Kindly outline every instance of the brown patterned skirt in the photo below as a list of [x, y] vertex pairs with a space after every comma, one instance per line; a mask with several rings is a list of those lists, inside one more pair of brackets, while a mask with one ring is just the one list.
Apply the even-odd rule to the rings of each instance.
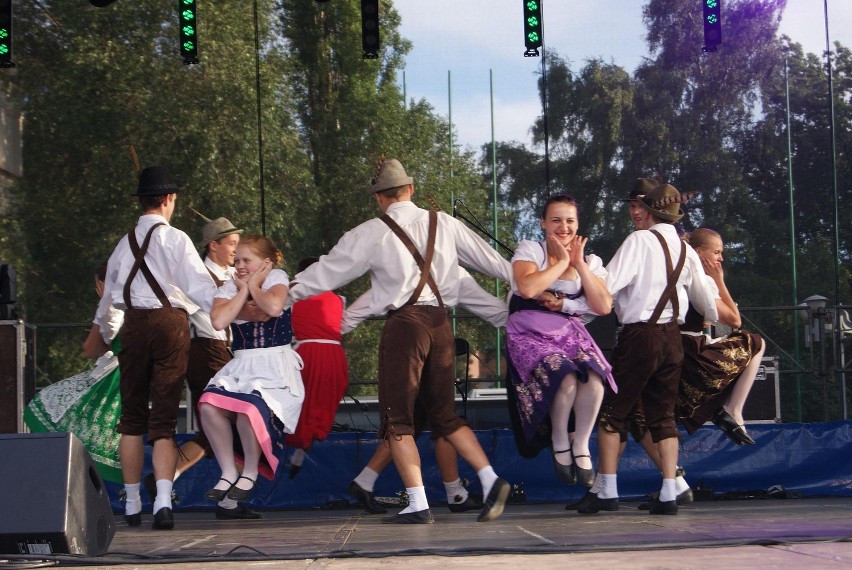
[[676, 412], [678, 419], [685, 427], [690, 434], [711, 418], [718, 408], [724, 403], [738, 378], [762, 345], [763, 341], [759, 335], [741, 330], [713, 342], [703, 335], [697, 336], [682, 334], [684, 358]]

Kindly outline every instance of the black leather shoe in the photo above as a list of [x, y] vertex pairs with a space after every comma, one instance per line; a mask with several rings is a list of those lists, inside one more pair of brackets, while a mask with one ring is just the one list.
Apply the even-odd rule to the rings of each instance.
[[594, 485], [595, 473], [593, 468], [588, 469], [582, 468], [577, 464], [576, 459], [579, 457], [588, 457], [591, 461], [591, 456], [587, 454], [575, 455], [572, 453], [574, 460], [574, 469], [577, 483], [583, 487], [589, 489]]
[[572, 485], [576, 483], [577, 479], [575, 470], [575, 466], [573, 462], [569, 465], [561, 465], [556, 459], [556, 454], [570, 453], [570, 449], [559, 451], [551, 451], [552, 455], [552, 460], [554, 468], [559, 480], [567, 485]]
[[[676, 505], [682, 505], [694, 502], [694, 495], [692, 489], [688, 488], [676, 496]], [[651, 502], [649, 501], [638, 504], [638, 510], [649, 510], [651, 507]], [[657, 500], [659, 496], [659, 493], [652, 493], [650, 496], [651, 501]]]
[[244, 501], [250, 499], [254, 492], [256, 485], [256, 480], [241, 475], [237, 481], [244, 479], [251, 482], [251, 486], [247, 489], [243, 489], [236, 486], [236, 481], [227, 492], [226, 497], [229, 499], [237, 501]]
[[364, 490], [363, 488], [354, 481], [352, 481], [347, 488], [348, 493], [370, 514], [382, 514], [387, 512], [387, 510], [379, 505], [375, 500], [373, 492]]
[[504, 479], [498, 478], [494, 483], [485, 500], [483, 506], [477, 519], [478, 522], [487, 522], [495, 519], [501, 515], [511, 490], [511, 485]]
[[474, 510], [479, 510], [482, 508], [483, 504], [482, 496], [478, 494], [468, 493], [468, 497], [462, 502], [448, 503], [449, 510], [454, 513], [459, 513]]
[[753, 445], [755, 442], [747, 433], [744, 426], [737, 423], [723, 407], [718, 409], [711, 420], [714, 424], [726, 434], [728, 438], [732, 440], [736, 444], [741, 446], [745, 444]]
[[166, 530], [174, 529], [174, 521], [172, 509], [168, 507], [163, 507], [154, 514], [153, 529]]
[[261, 514], [248, 508], [239, 503], [236, 507], [229, 509], [219, 506], [216, 507], [215, 513], [215, 517], [222, 520], [239, 519], [260, 519], [264, 518]]
[[133, 527], [140, 526], [142, 521], [142, 516], [141, 512], [131, 515], [124, 515], [124, 519], [127, 525]]
[[[225, 489], [216, 489], [215, 487], [208, 490], [204, 493], [204, 498], [211, 501], [218, 502], [223, 500], [226, 496], [232, 487], [233, 487], [234, 483], [222, 477], [218, 481], [224, 481], [229, 484], [229, 487]], [[152, 503], [153, 501], [153, 495], [152, 497]]]
[[589, 505], [598, 498], [598, 494], [587, 491], [581, 499], [565, 506], [565, 510], [571, 510], [575, 511], [581, 508], [583, 508]]
[[429, 508], [419, 511], [406, 513], [402, 513], [392, 516], [383, 518], [381, 523], [388, 524], [434, 524], [434, 519]]
[[662, 502], [657, 498], [651, 500], [649, 511], [650, 514], [659, 515], [678, 515], [678, 506], [676, 500]]
[[578, 513], [585, 514], [593, 514], [602, 511], [619, 511], [619, 498], [613, 498], [603, 499], [596, 496], [592, 502], [586, 506], [577, 509]]
[[301, 469], [302, 465], [297, 465], [291, 464], [289, 468], [289, 472], [288, 475], [289, 479], [294, 479]]

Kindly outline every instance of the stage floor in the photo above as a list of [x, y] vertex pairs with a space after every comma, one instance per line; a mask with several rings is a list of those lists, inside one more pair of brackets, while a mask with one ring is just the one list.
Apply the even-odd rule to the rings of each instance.
[[795, 499], [762, 499], [696, 502], [680, 508], [678, 516], [653, 516], [637, 509], [638, 502], [623, 502], [619, 512], [584, 515], [564, 510], [564, 504], [509, 504], [501, 517], [490, 523], [476, 523], [476, 512], [454, 514], [444, 506], [433, 505], [434, 525], [382, 525], [382, 515], [370, 515], [356, 508], [263, 511], [264, 519], [251, 521], [219, 521], [210, 511], [176, 512], [174, 531], [152, 531], [150, 514], [143, 516], [143, 526], [130, 528], [117, 516], [117, 530], [106, 555], [96, 558], [56, 557], [60, 564], [91, 568], [107, 565], [117, 568], [236, 568], [269, 567], [289, 569], [338, 568], [445, 568], [485, 569], [554, 568], [580, 564], [583, 569], [736, 568], [847, 568], [852, 568], [852, 497]]

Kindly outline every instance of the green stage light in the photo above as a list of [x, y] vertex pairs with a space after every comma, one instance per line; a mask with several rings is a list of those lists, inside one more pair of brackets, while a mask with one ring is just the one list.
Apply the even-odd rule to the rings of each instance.
[[5, 68], [15, 67], [15, 65], [12, 61], [12, 41], [13, 37], [12, 4], [12, 0], [0, 0], [0, 67]]
[[197, 7], [196, 0], [178, 0], [179, 34], [179, 43], [181, 55], [185, 64], [195, 64], [199, 62], [198, 58], [197, 17]]
[[721, 0], [702, 0], [703, 15], [704, 41], [703, 51], [708, 52], [716, 51], [717, 47], [721, 44]]
[[527, 49], [524, 54], [525, 57], [535, 57], [540, 55], [538, 48], [542, 46], [543, 41], [542, 20], [542, 11], [541, 0], [523, 0], [524, 23], [525, 45]]

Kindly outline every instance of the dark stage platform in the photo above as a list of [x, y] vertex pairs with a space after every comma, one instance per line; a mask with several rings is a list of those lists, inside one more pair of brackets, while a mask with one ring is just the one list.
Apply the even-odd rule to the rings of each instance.
[[623, 502], [619, 512], [584, 515], [564, 510], [564, 504], [509, 505], [501, 518], [489, 523], [476, 523], [476, 513], [452, 513], [444, 506], [433, 506], [435, 525], [382, 525], [382, 515], [370, 515], [355, 509], [265, 511], [263, 521], [219, 521], [209, 512], [177, 512], [173, 531], [152, 531], [150, 514], [145, 516], [141, 527], [130, 528], [117, 516], [118, 528], [107, 554], [97, 558], [57, 557], [61, 565], [90, 566], [112, 565], [126, 569], [152, 565], [174, 568], [243, 568], [256, 566], [283, 568], [462, 568], [549, 568], [580, 564], [585, 568], [852, 568], [852, 498], [832, 498], [707, 501], [681, 507], [678, 516], [651, 515], [637, 509], [637, 502]]

